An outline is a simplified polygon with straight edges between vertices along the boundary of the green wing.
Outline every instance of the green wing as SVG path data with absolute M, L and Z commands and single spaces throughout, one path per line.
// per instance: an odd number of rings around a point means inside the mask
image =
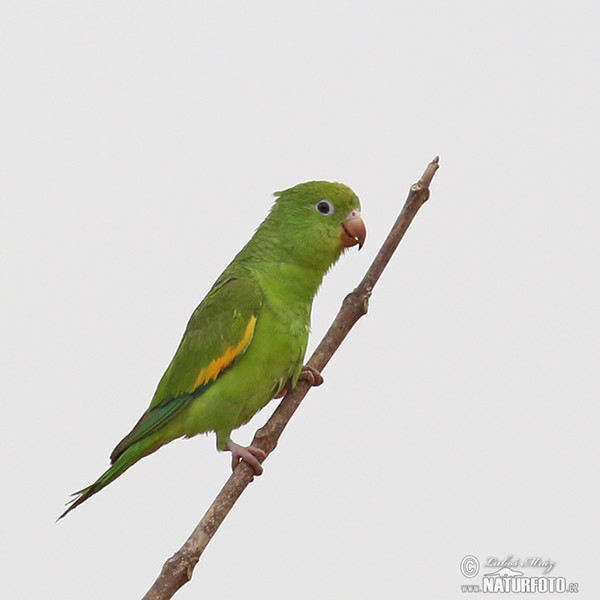
M 218 281 L 192 315 L 176 353 L 159 384 L 149 407 L 134 428 L 117 446 L 111 456 L 112 463 L 131 445 L 157 431 L 175 415 L 214 382 L 222 372 L 233 366 L 251 342 L 263 297 L 262 291 L 256 282 L 246 278 L 228 277 Z
M 162 378 L 150 405 L 151 409 L 169 399 L 193 392 L 215 380 L 222 371 L 231 366 L 246 349 L 252 338 L 256 321 L 262 302 L 262 292 L 257 283 L 249 279 L 229 278 L 216 284 L 204 300 L 192 314 L 179 347 L 171 363 Z

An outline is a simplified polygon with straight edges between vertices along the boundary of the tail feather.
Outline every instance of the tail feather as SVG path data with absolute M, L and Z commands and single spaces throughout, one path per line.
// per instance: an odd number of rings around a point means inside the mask
M 61 515 L 58 520 L 62 519 L 72 510 L 108 485 L 143 457 L 149 455 L 168 442 L 184 435 L 181 425 L 176 419 L 193 399 L 194 395 L 188 394 L 161 404 L 145 413 L 133 429 L 117 446 L 111 456 L 111 466 L 91 485 L 73 494 L 74 498 L 68 503 L 68 507 Z
M 75 497 L 67 503 L 68 507 L 60 516 L 57 520 L 59 520 L 66 516 L 69 512 L 84 502 L 92 496 L 101 490 L 118 477 L 143 456 L 140 456 L 134 460 L 127 460 L 125 456 L 121 456 L 121 460 L 117 461 L 91 485 L 72 494 Z
M 173 436 L 166 438 L 154 435 L 141 440 L 130 446 L 120 454 L 116 461 L 91 485 L 73 494 L 74 498 L 68 503 L 68 507 L 58 519 L 59 520 L 65 516 L 72 510 L 81 504 L 108 485 L 128 469 L 142 458 L 154 452 L 165 443 L 166 443 L 178 436 Z
M 186 408 L 195 397 L 191 394 L 187 394 L 182 396 L 170 399 L 145 412 L 129 434 L 115 447 L 110 457 L 111 463 L 115 463 L 129 448 L 138 442 L 148 438 L 162 429 Z

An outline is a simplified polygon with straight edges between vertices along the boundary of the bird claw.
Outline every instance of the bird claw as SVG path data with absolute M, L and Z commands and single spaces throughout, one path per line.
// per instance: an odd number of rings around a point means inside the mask
M 263 474 L 263 468 L 261 464 L 265 459 L 267 455 L 262 449 L 251 445 L 247 447 L 242 446 L 230 440 L 225 447 L 225 450 L 232 452 L 232 472 L 243 461 L 249 464 L 253 469 L 256 476 Z
M 307 365 L 303 367 L 299 376 L 298 381 L 307 381 L 310 387 L 315 387 L 319 386 L 325 381 L 319 371 L 312 367 Z M 275 399 L 283 398 L 287 393 L 290 389 L 290 382 L 288 381 L 284 387 L 274 398 Z
M 325 381 L 319 371 L 314 368 L 310 366 L 305 365 L 302 370 L 299 377 L 299 380 L 304 380 L 308 382 L 310 386 L 315 387 L 319 386 Z

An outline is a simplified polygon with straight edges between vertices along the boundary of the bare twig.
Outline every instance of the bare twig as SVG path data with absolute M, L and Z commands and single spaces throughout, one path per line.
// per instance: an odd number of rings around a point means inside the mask
M 328 331 L 308 362 L 308 366 L 320 371 L 325 367 L 354 324 L 367 312 L 369 298 L 375 285 L 417 212 L 429 197 L 429 185 L 440 163 L 437 156 L 426 168 L 420 180 L 410 188 L 409 194 L 400 214 L 371 266 L 356 289 L 346 296 L 339 312 Z M 247 463 L 241 462 L 229 478 L 206 513 L 182 547 L 166 561 L 157 579 L 142 600 L 166 600 L 172 597 L 176 591 L 191 579 L 193 571 L 203 551 L 243 491 L 253 479 L 254 471 Z M 267 423 L 256 432 L 252 445 L 262 448 L 268 455 L 273 451 L 286 425 L 310 388 L 307 382 L 301 380 L 294 389 L 287 393 Z

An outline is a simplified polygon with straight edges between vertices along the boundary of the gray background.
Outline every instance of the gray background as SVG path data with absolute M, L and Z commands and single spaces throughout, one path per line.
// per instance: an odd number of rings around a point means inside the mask
M 359 323 L 324 373 L 327 384 L 310 393 L 266 466 L 266 474 L 248 489 L 210 545 L 191 582 L 176 598 L 465 598 L 459 567 L 462 556 L 544 558 L 557 562 L 552 574 L 580 583 L 580 598 L 597 598 L 598 480 L 598 256 L 599 12 L 597 2 L 320 2 L 4 2 L 0 22 L 2 85 L 2 356 L 3 380 L 1 532 L 3 597 L 12 598 L 137 598 L 148 589 L 165 559 L 181 545 L 229 474 L 229 455 L 216 454 L 213 435 L 175 442 L 141 463 L 65 520 L 55 524 L 69 493 L 92 482 L 108 465 L 108 454 L 146 407 L 194 307 L 269 210 L 272 192 L 312 178 L 347 182 L 362 199 L 369 240 L 361 253 L 352 250 L 328 275 L 315 303 L 311 349 L 323 334 L 345 295 L 362 276 L 395 218 L 409 188 L 433 156 L 442 156 L 431 199 L 419 214 L 375 292 L 369 315 Z M 272 411 L 270 406 L 234 437 L 245 444 Z

